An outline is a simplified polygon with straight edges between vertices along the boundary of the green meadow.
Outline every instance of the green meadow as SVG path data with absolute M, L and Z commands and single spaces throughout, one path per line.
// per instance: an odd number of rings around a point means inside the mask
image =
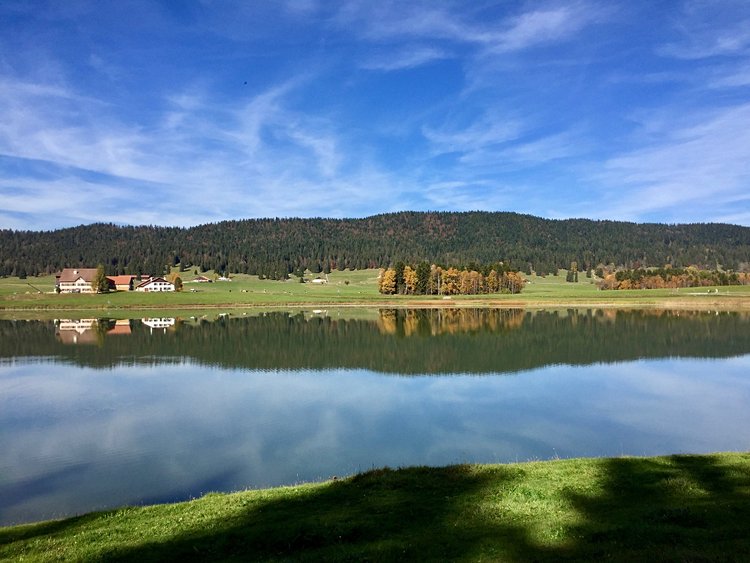
M 294 277 L 287 281 L 262 280 L 255 276 L 239 274 L 232 276 L 232 281 L 218 281 L 211 283 L 195 283 L 191 281 L 195 276 L 191 271 L 181 273 L 185 288 L 182 292 L 168 293 L 116 292 L 104 294 L 54 294 L 54 276 L 23 279 L 13 278 L 0 279 L 0 311 L 37 310 L 67 310 L 89 311 L 111 314 L 124 310 L 158 310 L 178 311 L 220 307 L 227 308 L 324 305 L 395 306 L 506 306 L 529 307 L 572 306 L 626 306 L 697 307 L 742 309 L 750 306 L 750 286 L 649 290 L 599 291 L 592 280 L 581 275 L 578 283 L 566 283 L 564 270 L 557 276 L 528 276 L 528 283 L 521 294 L 514 295 L 436 296 L 380 295 L 377 290 L 378 270 L 332 271 L 326 284 L 312 284 L 313 274 L 306 274 L 306 284 Z
M 0 529 L 0 559 L 11 561 L 472 561 L 748 561 L 750 551 L 750 453 L 733 453 L 697 456 L 577 459 L 504 465 L 462 465 L 439 468 L 382 469 L 322 483 L 222 494 L 211 494 L 185 503 L 124 508 L 66 519 Z

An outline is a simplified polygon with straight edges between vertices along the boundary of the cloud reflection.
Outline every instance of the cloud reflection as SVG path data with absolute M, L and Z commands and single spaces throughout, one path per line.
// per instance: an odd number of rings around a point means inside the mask
M 511 375 L 418 377 L 412 378 L 385 376 L 362 370 L 278 372 L 219 369 L 196 365 L 124 366 L 102 371 L 74 366 L 21 361 L 0 367 L 0 523 L 19 522 L 126 504 L 184 499 L 213 490 L 232 490 L 328 478 L 380 466 L 439 465 L 460 462 L 496 462 L 576 456 L 641 455 L 747 449 L 750 445 L 750 356 L 717 360 L 652 360 L 584 367 L 552 366 Z

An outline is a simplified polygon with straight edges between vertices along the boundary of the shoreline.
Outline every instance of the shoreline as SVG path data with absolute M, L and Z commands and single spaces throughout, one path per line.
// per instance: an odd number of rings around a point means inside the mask
M 587 298 L 577 299 L 496 299 L 479 298 L 443 299 L 399 299 L 332 301 L 319 300 L 280 302 L 269 301 L 248 303 L 244 302 L 197 303 L 187 304 L 183 303 L 108 305 L 93 306 L 80 304 L 54 306 L 48 305 L 0 306 L 0 315 L 28 312 L 37 314 L 47 312 L 51 313 L 70 312 L 112 313 L 134 311 L 190 311 L 231 309 L 236 310 L 329 308 L 349 309 L 354 308 L 372 309 L 387 308 L 404 309 L 445 308 L 536 309 L 562 309 L 573 308 L 596 309 L 626 309 L 631 308 L 646 309 L 750 311 L 750 297 L 726 296 L 722 297 L 711 294 L 704 297 L 698 295 L 689 297 L 681 296 L 669 297 L 605 299 L 599 300 Z

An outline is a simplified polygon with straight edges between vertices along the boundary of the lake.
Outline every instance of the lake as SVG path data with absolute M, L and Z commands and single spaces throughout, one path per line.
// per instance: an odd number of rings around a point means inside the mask
M 282 485 L 346 475 L 376 467 L 522 461 L 563 457 L 641 455 L 749 450 L 750 446 L 750 317 L 747 313 L 673 311 L 448 309 L 276 312 L 176 319 L 60 319 L 56 321 L 0 320 L 0 525 L 19 523 L 126 505 L 184 500 L 209 492 Z

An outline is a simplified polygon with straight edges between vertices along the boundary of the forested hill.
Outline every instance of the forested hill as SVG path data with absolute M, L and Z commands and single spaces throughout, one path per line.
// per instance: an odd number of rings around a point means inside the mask
M 579 269 L 605 264 L 627 267 L 675 265 L 735 270 L 747 268 L 750 261 L 750 228 L 724 224 L 646 224 L 578 219 L 551 220 L 508 212 L 403 212 L 358 219 L 261 219 L 230 221 L 187 228 L 146 226 L 136 227 L 97 224 L 44 232 L 0 230 L 0 275 L 34 275 L 57 272 L 64 267 L 105 265 L 108 274 L 164 272 L 165 266 L 179 264 L 197 269 L 258 274 L 273 276 L 306 267 L 316 272 L 329 269 L 385 267 L 399 260 L 414 264 L 423 260 L 451 266 L 509 261 L 514 268 L 546 273 L 576 261 Z

